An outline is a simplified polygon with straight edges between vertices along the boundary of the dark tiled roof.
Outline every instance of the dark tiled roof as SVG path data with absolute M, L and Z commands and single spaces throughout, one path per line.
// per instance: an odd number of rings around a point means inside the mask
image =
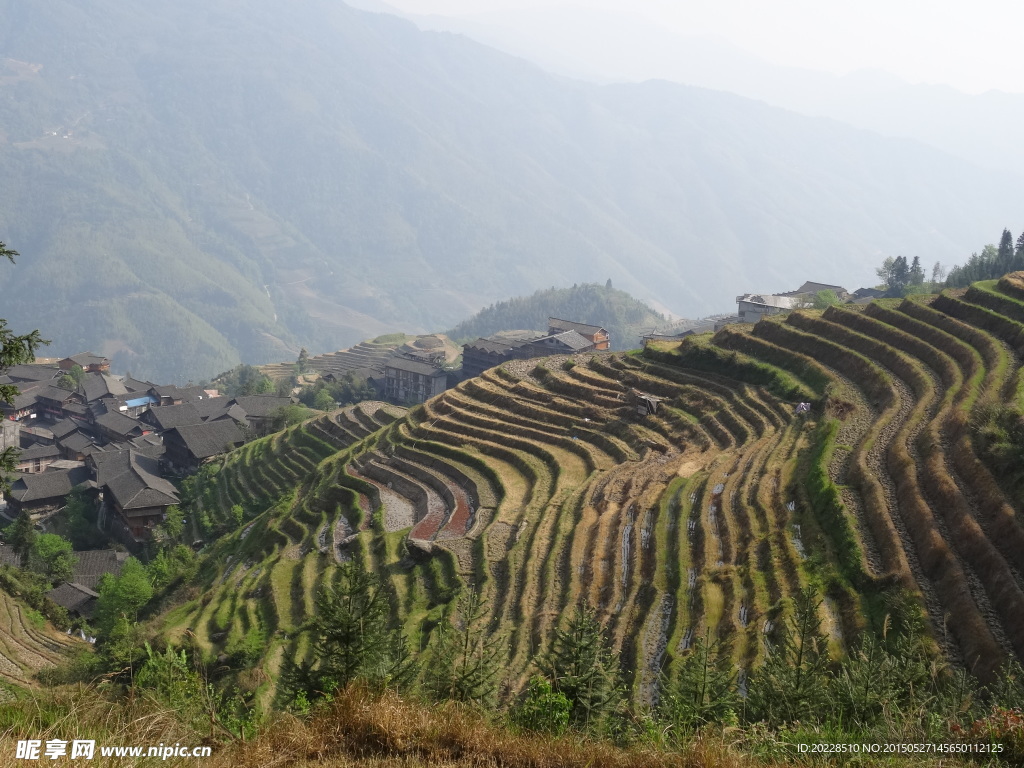
M 134 418 L 128 416 L 117 411 L 109 411 L 96 418 L 95 423 L 115 434 L 127 437 L 134 431 L 138 430 L 140 434 L 149 425 L 144 425 Z
M 56 445 L 49 445 L 37 444 L 21 450 L 18 458 L 19 462 L 59 456 L 60 452 Z
M 30 407 L 36 403 L 38 394 L 41 390 L 49 388 L 43 383 L 33 383 L 35 384 L 21 386 L 18 393 L 10 404 L 4 403 L 0 403 L 4 407 L 9 410 L 21 410 Z
M 64 404 L 63 409 L 66 413 L 71 413 L 79 415 L 83 417 L 87 416 L 88 410 L 86 406 L 79 403 L 69 402 Z
M 68 470 L 52 470 L 34 474 L 22 475 L 11 486 L 10 496 L 21 503 L 63 497 L 70 493 L 73 488 L 89 480 L 89 472 L 85 467 Z
M 574 330 L 581 334 L 595 335 L 600 332 L 607 333 L 606 329 L 599 326 L 570 321 L 551 317 L 549 320 L 549 329 L 554 328 L 563 331 L 567 331 Z
M 205 420 L 215 414 L 222 415 L 231 401 L 225 397 L 218 397 L 214 398 L 207 398 L 187 404 L 196 409 L 202 419 Z M 163 406 L 166 407 L 180 407 L 178 406 Z
M 468 343 L 464 345 L 464 349 L 474 349 L 485 353 L 494 354 L 503 354 L 521 347 L 530 342 L 528 339 L 505 339 L 497 337 L 480 337 L 476 341 Z
M 53 424 L 50 429 L 53 434 L 55 439 L 60 439 L 66 437 L 79 428 L 76 423 L 69 419 L 62 419 Z
M 402 357 L 391 357 L 385 363 L 385 370 L 390 369 L 405 371 L 428 376 L 447 376 L 446 372 L 431 364 Z
M 179 394 L 185 403 L 194 403 L 203 400 L 210 399 L 204 388 L 200 386 L 178 387 Z
M 154 459 L 159 459 L 165 454 L 166 450 L 162 437 L 154 434 L 151 434 L 130 439 L 130 444 L 135 451 L 141 454 Z
M 569 330 L 543 338 L 533 343 L 539 349 L 549 348 L 557 349 L 563 347 L 576 351 L 594 347 L 594 343 L 584 337 L 575 330 Z
M 193 404 L 188 404 L 153 407 L 144 415 L 144 420 L 154 425 L 159 429 L 166 430 L 177 426 L 199 424 L 204 420 L 199 411 Z
M 815 293 L 825 290 L 831 290 L 837 293 L 846 293 L 846 289 L 841 286 L 828 284 L 819 283 L 807 280 L 804 284 L 794 291 L 785 292 L 776 295 L 790 297 L 804 295 L 811 293 Z
M 99 365 L 108 364 L 108 359 L 90 352 L 84 352 L 63 359 L 68 360 L 84 368 L 90 365 Z
M 81 452 L 88 447 L 94 445 L 92 438 L 79 431 L 70 434 L 65 437 L 58 440 L 59 445 L 69 450 L 77 452 Z
M 62 404 L 80 399 L 76 392 L 53 385 L 46 385 L 36 390 L 36 398 L 48 400 L 57 403 Z
M 5 373 L 13 381 L 46 381 L 54 378 L 60 372 L 57 366 L 42 364 L 22 364 L 13 366 L 7 369 Z
M 116 576 L 120 573 L 124 562 L 129 556 L 127 552 L 121 552 L 110 549 L 103 550 L 91 550 L 74 552 L 77 562 L 73 570 L 72 581 L 91 590 L 96 589 L 102 576 L 109 573 Z
M 129 393 L 145 393 L 155 386 L 150 382 L 137 380 L 131 377 L 126 377 L 121 381 Z
M 114 377 L 103 373 L 88 373 L 84 378 L 82 384 L 86 401 L 91 402 L 109 395 L 122 395 L 127 393 L 127 389 L 123 383 Z
M 291 399 L 287 397 L 281 397 L 274 395 L 253 395 L 249 396 L 239 396 L 234 399 L 234 403 L 240 406 L 248 417 L 265 417 L 269 415 L 280 408 L 291 404 Z
M 162 506 L 178 503 L 177 491 L 172 484 L 160 476 L 158 461 L 130 449 L 94 454 L 89 460 L 91 465 L 95 467 L 95 479 L 97 484 L 108 488 L 119 506 L 127 513 L 134 509 Z
M 65 582 L 46 594 L 50 599 L 70 612 L 75 612 L 87 618 L 93 616 L 98 600 L 98 594 L 89 588 L 77 583 L 69 583 Z
M 239 443 L 244 442 L 244 436 L 233 420 L 218 420 L 196 425 L 188 425 L 173 428 L 166 433 L 165 440 L 171 440 L 178 439 L 195 458 L 202 459 L 226 452 Z

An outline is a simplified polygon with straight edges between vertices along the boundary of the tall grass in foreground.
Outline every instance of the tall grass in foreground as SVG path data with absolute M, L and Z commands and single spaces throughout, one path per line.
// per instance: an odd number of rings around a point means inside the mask
M 388 691 L 380 695 L 356 684 L 307 716 L 278 715 L 247 740 L 231 737 L 219 723 L 211 722 L 209 728 L 195 729 L 181 724 L 177 713 L 144 696 L 118 695 L 93 687 L 74 687 L 38 692 L 0 708 L 0 768 L 29 764 L 14 757 L 18 739 L 95 739 L 98 745 L 150 746 L 160 744 L 211 745 L 212 757 L 201 759 L 177 758 L 107 759 L 97 756 L 90 764 L 146 766 L 200 765 L 206 768 L 259 766 L 267 768 L 341 767 L 498 766 L 505 768 L 542 768 L 598 766 L 617 768 L 738 768 L 844 763 L 850 765 L 897 765 L 906 768 L 939 764 L 935 757 L 858 757 L 835 760 L 800 755 L 794 745 L 801 739 L 826 741 L 846 738 L 846 734 L 809 729 L 777 734 L 764 729 L 713 728 L 695 734 L 677 749 L 667 749 L 656 728 L 626 747 L 574 733 L 558 737 L 523 732 L 492 722 L 471 707 L 452 703 L 430 706 Z M 943 766 L 984 764 L 944 758 Z

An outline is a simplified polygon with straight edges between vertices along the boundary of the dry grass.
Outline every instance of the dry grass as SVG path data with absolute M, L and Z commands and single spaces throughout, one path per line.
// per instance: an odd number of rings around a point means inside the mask
M 737 768 L 756 765 L 785 765 L 777 762 L 768 763 L 747 758 L 719 734 L 698 738 L 679 752 L 670 752 L 646 745 L 624 748 L 574 735 L 559 738 L 517 733 L 488 723 L 480 713 L 452 704 L 431 708 L 389 693 L 378 696 L 358 687 L 339 694 L 333 703 L 305 720 L 282 714 L 248 743 L 234 739 L 215 723 L 211 732 L 199 733 L 180 724 L 175 714 L 142 697 L 112 699 L 95 689 L 70 689 L 50 693 L 45 701 L 23 700 L 4 713 L 0 734 L 0 766 L 17 766 L 26 763 L 15 759 L 15 742 L 20 739 L 95 739 L 98 745 L 154 745 L 158 744 L 211 745 L 213 756 L 203 759 L 106 760 L 107 765 L 201 765 L 207 768 L 259 766 L 263 768 L 425 766 L 531 768 L 606 766 L 613 768 Z M 104 765 L 104 760 L 98 756 L 91 764 Z

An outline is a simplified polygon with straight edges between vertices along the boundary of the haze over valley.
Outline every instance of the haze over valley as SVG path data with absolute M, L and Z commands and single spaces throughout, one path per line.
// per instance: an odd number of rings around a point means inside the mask
M 280 6 L 255 2 L 242 17 L 224 0 L 141 8 L 108 1 L 22 3 L 4 0 L 0 36 L 0 160 L 6 173 L 0 204 L 5 239 L 23 254 L 6 276 L 8 317 L 12 325 L 45 328 L 57 356 L 88 348 L 112 358 L 114 369 L 158 380 L 199 380 L 236 365 L 294 358 L 300 346 L 319 353 L 392 331 L 429 332 L 453 326 L 487 304 L 541 288 L 607 280 L 664 312 L 691 318 L 732 310 L 737 294 L 786 289 L 808 279 L 858 286 L 875 283 L 874 267 L 887 256 L 920 254 L 925 263 L 961 261 L 1014 217 L 1019 179 L 915 141 L 881 136 L 830 120 L 810 118 L 734 95 L 664 82 L 597 85 L 556 75 L 460 36 L 418 30 L 411 22 L 320 0 Z

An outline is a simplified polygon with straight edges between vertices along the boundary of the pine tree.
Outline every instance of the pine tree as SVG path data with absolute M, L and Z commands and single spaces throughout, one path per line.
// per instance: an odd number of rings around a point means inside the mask
M 1011 271 L 1014 257 L 1014 244 L 1013 237 L 1009 230 L 1004 229 L 1000 240 L 996 265 L 997 277 Z
M 918 286 L 923 284 L 925 276 L 924 270 L 921 266 L 919 257 L 914 255 L 909 271 L 909 285 L 914 286 Z
M 728 648 L 706 638 L 697 641 L 682 660 L 674 676 L 662 680 L 658 710 L 659 718 L 680 737 L 706 724 L 715 723 L 729 724 L 735 721 L 739 698 L 736 686 L 736 672 Z
M 479 593 L 473 592 L 459 602 L 456 615 L 444 617 L 436 629 L 432 653 L 425 671 L 424 687 L 435 700 L 451 700 L 486 705 L 492 701 L 497 688 L 496 681 L 499 670 L 499 659 L 506 651 L 504 644 L 487 637 L 482 625 L 486 612 Z
M 1012 271 L 1017 271 L 1024 270 L 1024 231 L 1022 231 L 1016 242 Z
M 756 718 L 764 719 L 773 725 L 799 720 L 803 721 L 819 719 L 825 715 L 824 706 L 827 701 L 828 678 L 827 671 L 828 664 L 827 639 L 822 632 L 819 612 L 822 601 L 814 589 L 809 587 L 800 592 L 795 599 L 794 614 L 779 628 L 776 642 L 768 647 L 765 663 L 752 679 L 750 686 L 749 701 L 750 709 Z
M 335 585 L 323 588 L 317 596 L 315 613 L 309 627 L 312 640 L 312 660 L 298 664 L 288 661 L 282 671 L 283 687 L 291 702 L 298 694 L 310 700 L 318 696 L 327 696 L 357 680 L 363 680 L 374 686 L 390 686 L 404 683 L 409 675 L 408 652 L 404 636 L 390 626 L 391 611 L 388 594 L 378 578 L 352 563 L 340 567 Z
M 565 630 L 556 629 L 549 652 L 537 663 L 541 671 L 551 682 L 555 691 L 564 695 L 571 702 L 570 722 L 575 726 L 588 729 L 599 726 L 606 715 L 612 710 L 619 700 L 619 676 L 616 662 L 605 634 L 595 614 L 591 609 L 577 606 Z

